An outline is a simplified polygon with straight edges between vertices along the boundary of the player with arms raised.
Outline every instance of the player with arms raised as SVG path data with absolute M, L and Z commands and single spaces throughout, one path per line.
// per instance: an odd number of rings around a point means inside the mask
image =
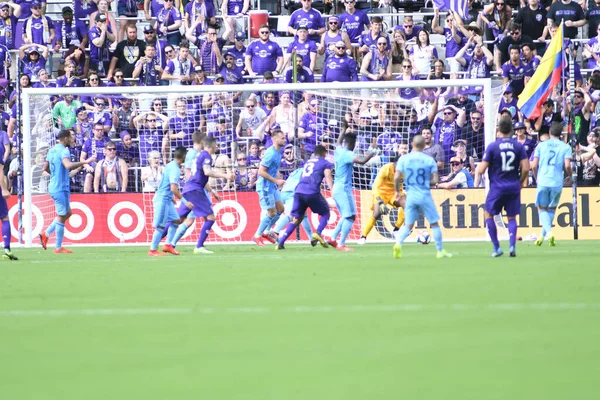
M 443 249 L 441 229 L 438 224 L 439 216 L 431 194 L 431 187 L 436 185 L 439 179 L 437 163 L 432 157 L 423 153 L 425 141 L 422 135 L 416 135 L 412 141 L 412 152 L 400 158 L 397 163 L 394 179 L 394 183 L 396 196 L 395 201 L 400 202 L 403 196 L 402 187 L 403 180 L 406 189 L 405 210 L 405 222 L 398 232 L 396 238 L 396 242 L 393 247 L 393 258 L 400 258 L 402 254 L 402 244 L 409 235 L 419 215 L 420 209 L 430 224 L 437 251 L 436 258 L 452 257 L 452 255 Z
M 259 175 L 256 186 L 262 211 L 262 217 L 258 228 L 252 240 L 259 246 L 265 246 L 263 239 L 265 239 L 274 244 L 276 239 L 264 233 L 266 229 L 271 227 L 276 223 L 280 216 L 284 211 L 284 207 L 278 187 L 283 185 L 285 181 L 277 176 L 281 163 L 281 149 L 286 143 L 286 136 L 278 124 L 271 125 L 271 137 L 274 144 L 267 149 L 260 163 L 258 174 Z
M 295 190 L 293 207 L 291 213 L 293 221 L 289 223 L 284 234 L 279 239 L 277 250 L 284 250 L 284 244 L 288 237 L 293 233 L 305 216 L 307 208 L 309 208 L 320 216 L 319 224 L 316 230 L 312 235 L 312 240 L 317 240 L 326 249 L 328 245 L 322 237 L 322 232 L 327 224 L 330 214 L 329 205 L 321 193 L 321 184 L 324 178 L 329 188 L 333 187 L 333 182 L 331 171 L 333 165 L 325 159 L 327 151 L 323 146 L 317 145 L 312 156 L 305 165 L 299 182 Z
M 357 138 L 355 134 L 347 132 L 347 129 L 345 133 L 340 135 L 338 139 L 337 146 L 334 153 L 335 167 L 335 177 L 333 187 L 333 197 L 341 217 L 333 233 L 331 238 L 327 240 L 329 244 L 341 251 L 354 251 L 354 249 L 347 247 L 345 243 L 355 221 L 357 208 L 353 193 L 352 182 L 353 167 L 354 163 L 359 164 L 365 164 L 377 153 L 369 153 L 367 156 L 361 157 L 355 155 L 354 150 Z M 336 240 L 341 231 L 339 246 Z
M 394 180 L 395 178 L 395 170 L 397 159 L 383 166 L 378 172 L 375 180 L 372 186 L 373 196 L 373 203 L 371 207 L 373 214 L 367 223 L 357 244 L 361 245 L 365 244 L 368 235 L 382 215 L 387 215 L 389 210 L 388 206 L 398 209 L 398 214 L 395 226 L 395 232 L 404 224 L 405 216 L 404 208 L 406 197 L 404 193 L 400 196 L 400 201 L 396 201 Z
M 525 148 L 519 143 L 511 138 L 513 132 L 511 119 L 507 117 L 501 117 L 498 123 L 498 138 L 486 148 L 483 158 L 476 171 L 474 187 L 478 187 L 482 176 L 489 167 L 489 189 L 484 207 L 485 223 L 494 248 L 492 257 L 499 257 L 504 253 L 500 246 L 497 235 L 497 228 L 493 218 L 504 210 L 508 219 L 509 243 L 509 252 L 511 257 L 516 257 L 517 223 L 515 217 L 520 214 L 521 203 L 520 198 L 521 188 L 527 181 L 530 167 Z
M 550 128 L 550 134 L 551 138 L 541 143 L 535 148 L 533 160 L 531 166 L 537 183 L 536 196 L 536 204 L 542 226 L 542 230 L 540 238 L 535 243 L 536 246 L 541 246 L 546 235 L 550 246 L 555 246 L 555 239 L 551 232 L 554 217 L 560 198 L 562 192 L 564 179 L 563 170 L 567 171 L 567 176 L 571 176 L 572 171 L 571 166 L 571 148 L 559 139 L 562 132 L 562 124 L 558 122 L 553 122 Z
M 81 162 L 71 162 L 71 158 L 69 148 L 75 141 L 75 133 L 71 130 L 64 129 L 60 131 L 57 137 L 59 143 L 49 150 L 44 167 L 44 170 L 50 174 L 50 182 L 48 187 L 48 191 L 55 204 L 57 216 L 51 225 L 43 232 L 39 236 L 42 247 L 46 250 L 49 237 L 56 230 L 56 241 L 54 253 L 70 254 L 72 251 L 62 247 L 64 235 L 64 225 L 73 213 L 70 207 L 70 171 L 92 163 L 97 159 L 95 155 Z
M 173 197 L 182 200 L 182 195 L 179 189 L 181 166 L 185 159 L 187 151 L 185 147 L 180 146 L 175 149 L 173 160 L 167 164 L 164 170 L 157 190 L 153 198 L 154 210 L 154 216 L 153 227 L 155 228 L 148 256 L 165 256 L 167 252 L 178 256 L 180 252 L 173 248 L 174 237 L 178 227 L 184 218 L 179 216 L 175 207 Z M 164 235 L 164 230 L 167 230 L 167 238 L 166 243 L 163 247 L 163 254 L 157 250 L 160 241 Z M 188 202 L 188 206 L 193 206 Z
M 214 252 L 204 247 L 204 243 L 215 221 L 215 216 L 212 208 L 212 204 L 206 190 L 210 191 L 218 202 L 220 199 L 215 189 L 212 189 L 208 183 L 208 178 L 218 178 L 230 180 L 235 180 L 235 173 L 228 174 L 214 170 L 214 162 L 212 157 L 217 149 L 217 143 L 214 137 L 207 136 L 203 139 L 204 143 L 204 150 L 200 152 L 192 169 L 190 178 L 186 183 L 183 190 L 183 194 L 192 207 L 187 204 L 180 205 L 178 212 L 181 217 L 186 217 L 193 210 L 196 218 L 205 218 L 196 247 L 193 254 L 211 254 Z

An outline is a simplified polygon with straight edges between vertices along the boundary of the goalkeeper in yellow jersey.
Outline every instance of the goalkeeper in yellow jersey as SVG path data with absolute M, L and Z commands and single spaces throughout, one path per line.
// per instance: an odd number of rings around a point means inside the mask
M 391 162 L 386 164 L 379 170 L 372 186 L 373 198 L 373 203 L 371 207 L 373 214 L 368 220 L 362 232 L 362 235 L 357 244 L 361 245 L 365 244 L 368 235 L 382 215 L 388 215 L 390 207 L 398 208 L 398 217 L 396 221 L 394 231 L 398 230 L 404 223 L 405 216 L 403 207 L 404 207 L 406 197 L 404 191 L 399 201 L 395 201 L 394 177 L 395 173 L 396 159 Z

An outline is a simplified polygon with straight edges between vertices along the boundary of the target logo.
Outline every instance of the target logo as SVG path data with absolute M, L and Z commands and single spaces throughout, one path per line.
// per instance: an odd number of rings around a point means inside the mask
M 107 216 L 107 224 L 110 231 L 116 238 L 126 240 L 132 240 L 137 238 L 143 231 L 145 227 L 145 216 L 141 208 L 135 203 L 128 201 L 123 201 L 113 205 Z
M 246 212 L 242 205 L 235 201 L 231 200 L 225 200 L 215 204 L 213 209 L 215 214 L 216 222 L 212 228 L 216 235 L 223 239 L 231 239 L 240 237 L 247 226 L 248 220 Z
M 37 237 L 42 231 L 44 227 L 45 222 L 44 217 L 40 209 L 36 206 L 32 204 L 32 228 L 33 230 L 32 237 Z M 8 216 L 11 226 L 12 235 L 14 238 L 18 238 L 18 219 L 19 205 L 15 204 L 14 206 L 10 208 Z M 23 210 L 23 214 L 25 214 L 26 210 L 24 206 Z
M 67 220 L 67 224 L 65 225 L 64 236 L 70 240 L 82 240 L 88 237 L 93 230 L 95 223 L 95 218 L 91 209 L 85 204 L 81 202 L 71 202 L 70 205 L 72 212 L 71 217 Z
M 330 215 L 327 226 L 323 231 L 323 234 L 327 236 L 331 236 L 337 223 L 341 218 L 341 217 L 337 208 L 330 208 Z M 312 226 L 315 227 L 319 225 L 319 215 L 315 213 L 311 212 L 310 221 Z M 334 229 L 329 228 L 330 226 Z

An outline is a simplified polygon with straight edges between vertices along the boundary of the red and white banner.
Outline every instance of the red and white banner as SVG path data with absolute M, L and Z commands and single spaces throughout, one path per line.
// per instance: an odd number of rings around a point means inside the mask
M 131 193 L 133 194 L 71 194 L 71 206 L 73 214 L 65 226 L 65 242 L 81 244 L 145 243 L 150 242 L 153 231 L 152 224 L 153 207 L 151 194 Z M 261 211 L 257 194 L 253 192 L 237 193 L 235 200 L 229 199 L 213 204 L 216 220 L 208 240 L 210 242 L 250 241 L 260 223 Z M 49 195 L 34 195 L 32 209 L 34 242 L 40 233 L 53 221 L 55 214 L 54 204 Z M 18 214 L 17 196 L 12 196 L 8 201 L 9 215 L 12 225 L 13 236 L 17 238 Z M 183 242 L 192 242 L 197 240 L 200 221 L 197 221 L 183 238 Z M 324 235 L 330 235 L 339 219 L 337 209 L 333 209 Z M 360 217 L 358 214 L 350 239 L 359 239 Z M 308 214 L 313 228 L 318 225 L 318 215 Z M 360 201 L 360 192 L 355 190 L 355 198 L 358 205 Z M 301 229 L 301 239 L 307 239 Z M 233 193 L 225 195 L 233 197 Z

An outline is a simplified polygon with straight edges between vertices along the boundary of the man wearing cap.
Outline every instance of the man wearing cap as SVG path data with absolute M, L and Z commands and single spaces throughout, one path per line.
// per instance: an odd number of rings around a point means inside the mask
M 352 44 L 359 44 L 359 39 L 363 31 L 370 30 L 371 22 L 365 11 L 356 9 L 356 0 L 344 0 L 345 12 L 339 16 L 339 25 L 342 31 L 346 32 Z
M 301 25 L 296 30 L 296 38 L 288 47 L 284 63 L 284 68 L 286 67 L 292 58 L 292 56 L 295 52 L 297 58 L 303 58 L 303 64 L 307 66 L 312 70 L 314 70 L 316 61 L 317 51 L 317 44 L 308 38 L 308 29 L 306 25 Z
M 466 119 L 466 115 L 464 111 L 454 106 L 447 104 L 443 110 L 443 116 L 436 118 L 433 125 L 435 128 L 434 142 L 440 144 L 444 150 L 446 158 L 445 162 L 448 162 L 451 155 L 451 149 L 454 141 L 461 137 L 461 127 L 464 126 Z M 437 112 L 437 98 L 433 106 Z
M 485 144 L 485 133 L 482 114 L 479 110 L 475 110 L 470 113 L 468 124 L 467 122 L 464 127 L 461 138 L 466 141 L 466 152 L 468 155 L 475 154 L 475 156 L 479 161 L 483 157 Z
M 117 151 L 117 156 L 123 159 L 127 163 L 128 167 L 134 167 L 139 166 L 140 157 L 139 148 L 137 144 L 133 142 L 130 130 L 124 130 L 120 132 L 119 136 L 121 140 L 116 143 Z M 130 181 L 132 184 L 135 180 L 135 178 L 130 176 Z M 131 187 L 135 186 L 130 184 L 129 186 Z
M 144 52 L 145 46 L 145 42 L 137 39 L 137 26 L 129 24 L 126 29 L 126 39 L 118 43 L 111 59 L 109 70 L 106 79 L 111 80 L 115 72 L 116 68 L 121 69 L 125 79 L 131 77 L 136 64 Z
M 143 86 L 156 86 L 159 84 L 159 80 L 163 70 L 156 56 L 156 48 L 154 43 L 145 43 L 144 56 L 138 60 L 132 73 L 132 78 L 138 78 L 138 85 Z
M 192 0 L 185 5 L 184 12 L 184 28 L 187 36 L 189 34 L 195 38 L 193 39 L 189 39 L 191 43 L 193 43 L 207 32 L 208 26 L 216 24 L 216 14 L 212 0 Z
M 268 24 L 262 24 L 259 29 L 259 40 L 254 41 L 248 46 L 245 57 L 245 66 L 249 76 L 254 78 L 258 75 L 262 75 L 265 71 L 274 71 L 279 74 L 282 70 L 283 66 L 283 53 L 281 47 L 275 42 L 270 40 L 270 29 Z
M 312 0 L 302 0 L 301 4 L 303 8 L 294 11 L 291 15 L 287 30 L 291 34 L 297 36 L 297 32 L 300 27 L 305 27 L 308 34 L 308 39 L 316 44 L 320 42 L 321 38 L 320 36 L 325 32 L 325 26 L 324 21 L 320 12 L 312 8 Z
M 470 89 L 469 87 L 462 87 L 458 89 L 457 95 L 449 99 L 446 104 L 448 105 L 452 105 L 465 112 L 466 120 L 468 120 L 471 113 L 477 108 L 475 102 L 468 97 Z
M 281 163 L 280 172 L 282 179 L 287 180 L 293 171 L 298 168 L 303 168 L 305 163 L 303 159 L 297 159 L 295 152 L 293 144 L 288 144 L 284 147 L 283 156 L 281 159 Z M 312 152 L 308 153 L 309 157 Z
M 18 20 L 21 15 L 21 5 L 11 2 L 4 2 L 0 4 L 0 45 L 4 45 L 10 50 L 15 49 L 16 28 Z M 12 16 L 10 11 L 12 8 Z
M 53 21 L 47 16 L 43 15 L 42 4 L 39 0 L 33 0 L 31 3 L 31 16 L 29 17 L 22 15 L 22 19 L 26 19 L 23 25 L 23 42 L 27 44 L 33 43 L 46 46 L 51 45 L 55 38 L 55 31 Z
M 110 59 L 110 52 L 109 48 L 116 39 L 115 35 L 111 31 L 107 23 L 106 15 L 102 13 L 97 13 L 95 17 L 94 26 L 90 28 L 88 35 L 90 44 L 90 69 L 96 70 L 101 77 L 105 77 L 109 67 Z
M 522 121 L 523 117 L 517 105 L 518 100 L 513 96 L 513 91 L 511 86 L 509 85 L 505 90 L 503 97 L 500 101 L 498 109 L 501 112 L 507 110 L 510 114 L 511 118 L 513 122 Z
M 161 66 L 161 72 L 166 66 L 167 61 L 166 52 L 166 48 L 173 46 L 168 45 L 166 40 L 159 40 L 154 29 L 152 25 L 149 24 L 144 27 L 144 38 L 146 45 L 153 44 L 155 48 L 155 55 L 153 56 L 155 64 Z M 168 82 L 165 81 L 164 85 L 168 85 Z M 170 51 L 174 52 L 173 50 Z
M 515 134 L 513 137 L 514 140 L 521 144 L 524 148 L 526 152 L 528 159 L 530 158 L 534 151 L 537 145 L 537 141 L 533 138 L 527 134 L 527 129 L 524 123 L 519 121 L 519 122 L 514 123 L 513 128 Z
M 76 46 L 85 51 L 88 45 L 88 31 L 84 22 L 74 19 L 72 8 L 67 6 L 62 9 L 62 13 L 63 21 L 56 22 L 55 26 L 56 36 L 56 42 L 54 48 L 54 52 L 58 54 L 61 49 L 66 50 L 72 46 Z M 61 64 L 64 64 L 64 52 L 61 57 Z
M 34 44 L 25 44 L 19 48 L 19 57 L 21 61 L 21 72 L 27 74 L 31 80 L 37 80 L 37 74 L 40 69 L 44 69 L 49 52 L 49 50 L 46 46 Z
M 71 94 L 64 94 L 64 100 L 60 101 L 53 107 L 52 111 L 52 115 L 56 124 L 62 129 L 68 129 L 72 127 L 77 121 L 77 111 L 82 105 L 81 101 L 77 100 L 74 100 L 74 96 Z
M 455 156 L 450 159 L 450 163 L 452 168 L 452 172 L 448 178 L 446 182 L 441 182 L 437 184 L 437 188 L 448 189 L 453 189 L 472 188 L 474 187 L 472 175 L 468 171 L 464 166 L 463 160 Z
M 478 35 L 474 35 L 469 38 L 466 43 L 455 56 L 455 60 L 461 65 L 466 72 L 465 78 L 472 79 L 482 79 L 490 77 L 494 59 L 493 55 L 489 49 L 483 43 L 482 37 Z M 474 49 L 470 55 L 469 52 L 471 48 Z
M 244 75 L 243 70 L 244 72 L 245 66 L 245 54 L 247 49 L 244 44 L 244 40 L 247 38 L 245 32 L 240 31 L 235 33 L 235 38 L 234 47 L 229 49 L 228 52 L 234 57 L 235 61 L 235 67 L 236 71 L 243 75 Z
M 93 132 L 93 124 L 89 122 L 88 115 L 88 110 L 83 106 L 81 106 L 75 110 L 76 117 L 76 121 L 72 128 L 75 132 L 76 142 L 82 145 L 86 139 L 92 136 Z M 76 158 L 79 159 L 79 157 Z
M 324 65 L 321 82 L 349 82 L 353 81 L 354 82 L 358 81 L 357 66 L 356 61 L 346 54 L 346 44 L 342 41 L 337 41 L 336 46 L 335 55 L 327 59 Z
M 242 74 L 236 69 L 235 61 L 235 57 L 230 51 L 226 51 L 223 57 L 217 57 L 221 59 L 218 60 L 219 64 L 219 68 L 218 73 L 225 77 L 225 84 L 243 84 L 244 82 Z

